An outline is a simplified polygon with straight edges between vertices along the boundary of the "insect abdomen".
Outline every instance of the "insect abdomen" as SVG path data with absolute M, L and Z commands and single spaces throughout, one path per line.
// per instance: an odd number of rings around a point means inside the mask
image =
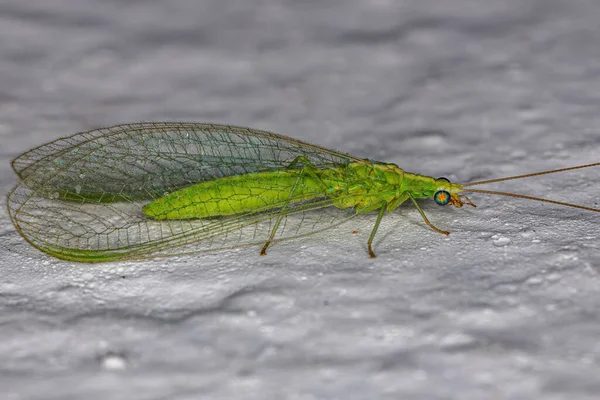
M 214 217 L 266 210 L 282 206 L 290 202 L 305 201 L 324 195 L 322 185 L 310 176 L 300 175 L 299 171 L 278 171 L 274 172 L 266 172 L 226 177 L 200 183 L 181 189 L 155 200 L 143 207 L 143 212 L 149 217 L 160 220 L 171 219 L 185 219 Z

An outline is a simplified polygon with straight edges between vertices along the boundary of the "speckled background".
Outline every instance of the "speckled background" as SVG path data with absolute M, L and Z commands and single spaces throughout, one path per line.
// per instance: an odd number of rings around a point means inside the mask
M 408 204 L 386 218 L 376 241 L 377 260 L 367 258 L 366 241 L 375 214 L 335 232 L 276 244 L 264 258 L 253 248 L 152 261 L 89 265 L 58 261 L 28 246 L 15 231 L 4 208 L 0 210 L 0 390 L 3 399 L 479 399 L 597 399 L 600 393 L 600 259 L 597 214 L 538 203 L 473 195 L 478 209 L 442 209 L 429 200 L 421 203 L 432 222 L 453 232 L 447 239 L 424 227 L 416 210 Z M 7 0 L 0 2 L 0 196 L 17 183 L 9 160 L 28 148 L 71 133 L 122 122 L 172 120 L 212 121 L 271 130 L 368 158 L 394 162 L 407 170 L 465 182 L 599 161 L 600 139 L 600 4 L 595 0 L 376 0 L 369 1 L 219 0 L 187 1 Z M 600 192 L 597 168 L 497 185 L 503 189 L 595 206 Z

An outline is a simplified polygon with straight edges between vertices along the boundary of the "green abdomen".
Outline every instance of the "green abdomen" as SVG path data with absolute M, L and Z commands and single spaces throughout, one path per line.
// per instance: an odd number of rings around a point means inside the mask
M 309 200 L 325 195 L 325 190 L 322 183 L 310 176 L 300 174 L 298 170 L 267 172 L 225 177 L 210 181 L 199 183 L 174 192 L 155 200 L 143 207 L 143 212 L 149 217 L 160 220 L 202 218 L 230 215 L 271 209 L 288 203 Z

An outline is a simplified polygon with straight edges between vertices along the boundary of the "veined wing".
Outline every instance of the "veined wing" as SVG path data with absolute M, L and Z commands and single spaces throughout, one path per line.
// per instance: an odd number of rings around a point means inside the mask
M 159 255 L 180 254 L 265 242 L 274 226 L 274 219 L 283 213 L 283 219 L 275 237 L 281 239 L 305 235 L 329 228 L 351 218 L 353 214 L 332 208 L 332 201 L 325 196 L 296 204 L 281 204 L 247 214 L 211 219 L 155 221 L 142 214 L 141 208 L 150 201 L 170 192 L 195 183 L 227 176 L 286 168 L 297 157 L 302 156 L 318 169 L 344 165 L 358 158 L 267 132 L 229 126 L 188 123 L 141 123 L 82 133 L 43 145 L 20 156 L 12 164 L 22 180 L 8 196 L 8 209 L 14 224 L 23 237 L 36 247 L 57 257 L 78 261 L 104 261 L 129 258 L 146 258 Z
M 53 191 L 52 195 L 73 200 L 86 200 L 110 202 L 123 199 L 152 199 L 195 183 L 227 176 L 285 168 L 298 157 L 304 157 L 317 168 L 327 168 L 342 165 L 358 160 L 356 157 L 269 132 L 247 128 L 223 125 L 176 122 L 127 124 L 80 133 L 54 141 L 31 150 L 16 158 L 12 164 L 15 171 L 29 187 Z
M 325 197 L 290 205 L 283 202 L 277 206 L 254 212 L 217 218 L 178 220 L 151 220 L 140 211 L 145 202 L 135 201 L 109 203 L 105 202 L 91 203 L 50 199 L 30 191 L 24 185 L 19 185 L 9 195 L 9 210 L 15 226 L 21 235 L 33 246 L 58 258 L 83 262 L 98 262 L 131 259 L 141 259 L 161 256 L 186 254 L 265 243 L 274 227 L 275 219 L 282 216 L 275 241 L 304 236 L 337 226 L 356 216 L 352 210 L 340 210 L 332 206 L 332 200 Z

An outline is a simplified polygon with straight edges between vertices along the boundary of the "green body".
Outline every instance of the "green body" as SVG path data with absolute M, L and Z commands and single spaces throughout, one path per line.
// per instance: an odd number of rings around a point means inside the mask
M 173 220 L 216 217 L 264 211 L 295 203 L 317 199 L 325 196 L 333 200 L 333 206 L 340 209 L 355 208 L 357 214 L 361 214 L 381 208 L 384 203 L 387 211 L 392 211 L 411 196 L 415 198 L 431 198 L 437 190 L 446 190 L 452 193 L 460 190 L 460 185 L 426 176 L 406 172 L 394 164 L 388 164 L 364 160 L 335 168 L 323 169 L 316 169 L 309 164 L 301 169 L 292 169 L 270 172 L 261 172 L 220 178 L 215 180 L 199 183 L 166 195 L 155 200 L 143 207 L 143 212 L 149 217 L 159 220 Z

